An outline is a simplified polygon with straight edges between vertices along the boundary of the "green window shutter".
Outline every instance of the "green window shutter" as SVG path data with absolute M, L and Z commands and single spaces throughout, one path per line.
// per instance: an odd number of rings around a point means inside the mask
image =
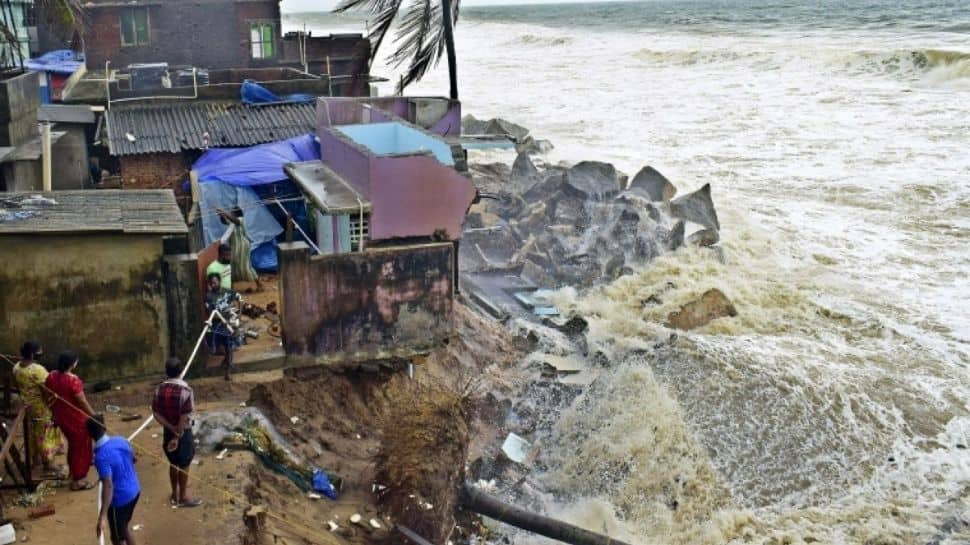
M 133 45 L 135 43 L 135 36 L 133 14 L 130 10 L 123 10 L 120 14 L 120 21 L 122 45 Z
M 262 26 L 262 36 L 264 57 L 267 58 L 273 57 L 274 54 L 273 49 L 273 27 L 267 24 Z
M 139 9 L 135 9 L 133 15 L 137 44 L 148 44 L 150 40 L 149 33 L 148 11 L 147 8 L 141 8 Z

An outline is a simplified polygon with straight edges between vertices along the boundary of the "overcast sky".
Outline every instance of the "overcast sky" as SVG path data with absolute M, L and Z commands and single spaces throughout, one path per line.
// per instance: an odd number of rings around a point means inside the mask
M 329 11 L 337 2 L 337 0 L 282 0 L 281 5 L 282 12 Z M 578 0 L 461 0 L 462 5 L 468 6 L 477 5 L 512 4 L 560 3 Z M 582 0 L 585 1 L 605 1 L 603 0 Z

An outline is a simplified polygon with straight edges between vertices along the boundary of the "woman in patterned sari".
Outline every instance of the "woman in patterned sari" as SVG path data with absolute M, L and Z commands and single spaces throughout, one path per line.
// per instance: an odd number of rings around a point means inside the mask
M 54 459 L 56 455 L 62 453 L 64 447 L 61 435 L 54 422 L 52 413 L 48 405 L 46 393 L 43 386 L 48 375 L 47 370 L 37 361 L 43 351 L 38 342 L 28 341 L 21 348 L 22 359 L 14 366 L 13 374 L 17 383 L 21 397 L 26 407 L 26 417 L 30 419 L 32 454 L 35 462 L 39 461 L 43 466 L 46 473 L 57 475 L 64 475 L 64 468 L 55 466 Z

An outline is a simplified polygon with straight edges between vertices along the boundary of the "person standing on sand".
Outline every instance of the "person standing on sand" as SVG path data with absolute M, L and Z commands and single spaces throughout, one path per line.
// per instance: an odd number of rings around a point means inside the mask
M 101 507 L 95 533 L 99 539 L 106 524 L 109 528 L 111 544 L 116 545 L 136 545 L 134 535 L 129 526 L 135 508 L 139 499 L 141 488 L 134 465 L 135 461 L 134 452 L 130 443 L 122 437 L 114 437 L 107 435 L 103 422 L 94 418 L 88 418 L 85 425 L 89 438 L 89 443 L 94 440 L 94 462 L 103 486 L 101 494 Z
M 179 378 L 183 368 L 182 362 L 177 358 L 171 358 L 166 361 L 165 368 L 167 379 L 156 388 L 152 404 L 154 417 L 163 427 L 163 449 L 170 464 L 169 473 L 171 488 L 170 505 L 182 507 L 195 507 L 202 504 L 200 500 L 192 498 L 188 495 L 188 472 L 195 453 L 195 448 L 192 430 L 191 414 L 194 410 L 194 397 L 192 389 L 186 382 Z
M 66 477 L 65 468 L 54 465 L 54 457 L 64 451 L 63 440 L 53 418 L 49 405 L 48 395 L 44 389 L 44 385 L 49 373 L 37 360 L 43 355 L 42 347 L 36 341 L 26 341 L 21 348 L 21 360 L 14 366 L 13 373 L 29 418 L 31 423 L 31 441 L 35 463 L 39 461 L 47 473 L 62 478 Z
M 51 372 L 44 381 L 48 392 L 54 420 L 67 439 L 68 447 L 68 463 L 70 476 L 72 480 L 71 490 L 88 490 L 94 485 L 85 480 L 91 465 L 93 456 L 91 442 L 86 429 L 86 422 L 89 417 L 94 416 L 94 411 L 85 397 L 83 382 L 74 372 L 79 363 L 77 354 L 69 350 L 59 354 L 58 370 Z

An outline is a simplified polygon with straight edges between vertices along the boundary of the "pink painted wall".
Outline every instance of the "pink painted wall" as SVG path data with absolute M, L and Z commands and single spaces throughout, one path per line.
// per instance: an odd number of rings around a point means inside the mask
M 371 163 L 369 154 L 365 148 L 355 145 L 347 138 L 338 136 L 336 132 L 321 126 L 318 130 L 322 161 L 335 172 L 342 177 L 366 198 L 370 198 Z
M 443 165 L 429 155 L 414 155 L 405 157 L 371 157 L 371 193 L 372 213 L 370 223 L 370 238 L 375 240 L 393 238 L 430 235 L 439 230 L 445 231 L 450 239 L 460 239 L 461 228 L 466 213 L 475 195 L 475 189 L 470 180 L 449 167 Z

